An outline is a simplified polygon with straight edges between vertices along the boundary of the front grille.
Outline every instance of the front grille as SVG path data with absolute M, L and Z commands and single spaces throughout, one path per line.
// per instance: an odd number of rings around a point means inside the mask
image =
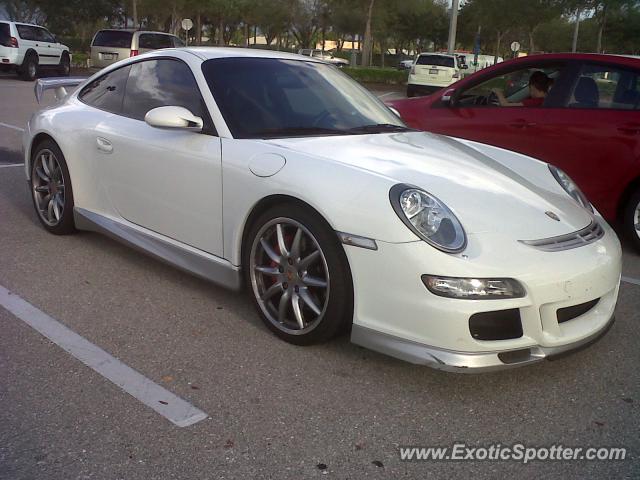
M 594 307 L 599 301 L 599 298 L 594 300 L 577 305 L 561 308 L 557 310 L 557 317 L 558 323 L 562 323 L 571 320 L 580 316 L 586 313 Z
M 599 222 L 593 221 L 590 225 L 578 231 L 572 233 L 544 239 L 532 240 L 518 240 L 522 243 L 533 247 L 543 251 L 552 252 L 561 251 L 580 247 L 594 242 L 603 237 L 605 232 Z

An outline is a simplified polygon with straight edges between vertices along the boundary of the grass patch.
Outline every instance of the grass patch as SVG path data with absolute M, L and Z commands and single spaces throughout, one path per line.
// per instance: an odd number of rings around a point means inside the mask
M 391 68 L 365 67 L 346 67 L 342 69 L 342 71 L 357 81 L 363 83 L 373 83 L 384 84 L 403 85 L 407 83 L 408 75 L 408 71 L 402 71 Z

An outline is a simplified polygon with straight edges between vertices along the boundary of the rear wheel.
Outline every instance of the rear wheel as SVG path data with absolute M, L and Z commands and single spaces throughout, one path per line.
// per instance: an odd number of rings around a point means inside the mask
M 248 235 L 244 250 L 243 263 L 246 267 L 246 281 L 258 311 L 266 326 L 282 339 L 297 345 L 306 345 L 323 342 L 335 336 L 351 324 L 353 310 L 353 291 L 350 271 L 345 253 L 334 231 L 314 212 L 296 205 L 281 205 L 270 208 L 255 221 Z
M 23 64 L 20 70 L 20 75 L 23 80 L 28 81 L 34 81 L 37 75 L 38 65 L 38 60 L 37 56 L 33 53 L 29 53 L 24 60 Z
M 64 52 L 61 57 L 61 58 L 58 71 L 61 76 L 69 76 L 71 68 L 70 63 L 70 58 L 68 53 Z
M 72 188 L 69 174 L 65 159 L 57 144 L 51 140 L 46 140 L 38 145 L 34 150 L 31 160 L 31 177 L 30 182 L 33 204 L 39 219 L 45 229 L 54 234 L 62 235 L 71 233 L 75 231 L 73 216 L 74 201 Z
M 623 221 L 623 227 L 627 235 L 635 245 L 636 249 L 640 250 L 640 189 L 637 189 L 631 197 L 627 205 Z

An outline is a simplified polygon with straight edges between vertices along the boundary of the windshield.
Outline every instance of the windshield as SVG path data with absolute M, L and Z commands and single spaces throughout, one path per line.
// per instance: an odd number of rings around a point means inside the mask
M 209 60 L 203 63 L 202 70 L 212 93 L 234 138 L 268 138 L 321 135 L 336 135 L 374 133 L 407 130 L 401 120 L 373 95 L 333 66 L 317 62 L 266 58 L 221 58 Z
M 452 57 L 437 55 L 420 55 L 416 62 L 417 65 L 421 65 L 438 66 L 454 68 L 454 58 Z

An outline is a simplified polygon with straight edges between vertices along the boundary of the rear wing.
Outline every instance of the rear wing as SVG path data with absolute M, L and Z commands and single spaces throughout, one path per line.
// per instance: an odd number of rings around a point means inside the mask
M 37 102 L 40 103 L 45 91 L 53 89 L 55 90 L 55 96 L 57 100 L 61 100 L 66 97 L 68 93 L 65 87 L 74 87 L 79 85 L 86 81 L 86 78 L 80 77 L 72 77 L 70 78 L 54 78 L 38 79 L 34 87 L 34 92 Z

